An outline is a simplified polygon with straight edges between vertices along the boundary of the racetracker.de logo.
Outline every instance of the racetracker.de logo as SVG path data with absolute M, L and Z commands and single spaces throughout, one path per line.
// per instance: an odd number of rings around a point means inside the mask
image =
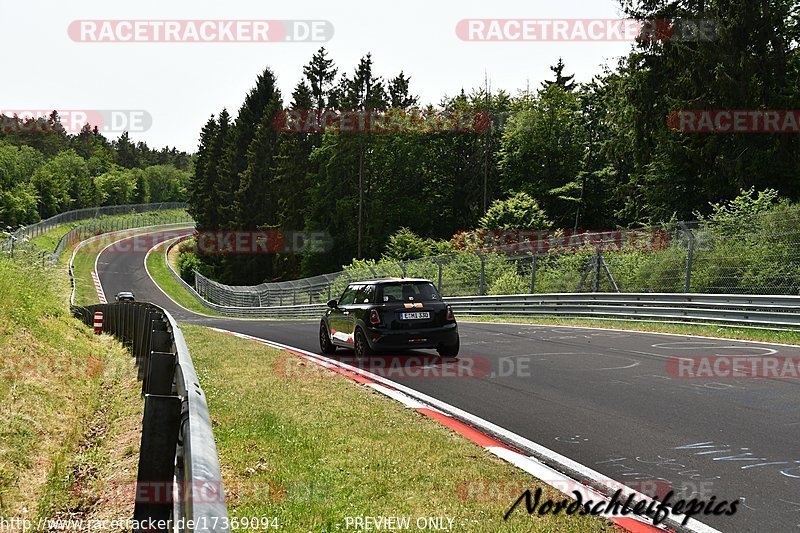
M 274 128 L 280 132 L 297 134 L 320 133 L 331 131 L 342 133 L 380 134 L 399 133 L 482 133 L 492 128 L 492 118 L 486 112 L 466 110 L 446 110 L 396 109 L 382 110 L 288 109 L 276 113 L 273 119 Z
M 286 500 L 290 487 L 294 492 L 295 486 L 288 487 L 270 480 L 254 480 L 228 479 L 224 483 L 218 480 L 178 482 L 172 480 L 144 481 L 99 481 L 80 484 L 76 487 L 77 492 L 87 497 L 101 495 L 109 501 L 122 502 L 134 501 L 139 504 L 167 505 L 182 501 L 185 494 L 190 492 L 192 501 L 196 504 L 224 504 L 241 499 L 251 501 L 255 498 L 275 503 L 281 503 Z M 308 489 L 296 491 L 302 496 Z
M 354 355 L 338 356 L 336 360 L 352 367 L 389 379 L 424 379 L 439 380 L 479 379 L 497 375 L 489 359 L 478 356 L 463 356 L 457 359 L 443 359 L 430 355 L 418 355 L 376 355 L 365 358 L 360 358 Z M 310 362 L 291 357 L 283 357 L 275 360 L 272 367 L 278 375 L 290 378 L 303 378 L 316 379 L 326 375 L 323 369 L 331 366 L 320 366 Z M 511 375 L 515 372 L 511 364 L 501 371 Z M 334 331 L 332 333 L 347 342 L 348 335 Z
M 578 250 L 589 247 L 606 251 L 639 250 L 643 251 L 664 250 L 670 242 L 670 235 L 663 230 L 655 229 L 594 231 L 582 230 L 562 230 L 556 231 L 544 230 L 504 229 L 502 230 L 477 230 L 464 233 L 465 242 L 472 244 L 477 248 L 487 253 L 547 253 L 551 251 Z
M 791 379 L 800 378 L 800 357 L 766 356 L 685 356 L 670 358 L 667 363 L 667 373 L 670 377 L 685 379 L 702 379 L 706 378 L 721 379 L 727 378 L 732 379 L 756 378 Z
M 121 133 L 125 131 L 132 133 L 145 132 L 151 128 L 153 121 L 151 114 L 144 110 L 107 110 L 73 109 L 58 110 L 48 109 L 0 109 L 0 128 L 5 133 L 56 133 L 62 130 L 50 118 L 54 111 L 58 114 L 60 127 L 68 134 L 79 134 L 86 125 L 93 129 L 97 128 L 100 133 Z
M 272 230 L 264 231 L 221 231 L 198 232 L 194 234 L 194 252 L 205 255 L 232 254 L 251 255 L 284 253 L 288 254 L 325 253 L 333 247 L 332 240 L 327 232 L 308 232 L 290 231 L 284 232 Z M 142 234 L 136 234 L 129 238 L 122 238 L 109 245 L 107 241 L 100 239 L 89 242 L 81 248 L 79 253 L 146 253 L 163 242 L 183 236 L 181 232 L 176 230 L 176 232 Z
M 457 23 L 456 34 L 462 41 L 481 42 L 568 42 L 572 41 L 601 42 L 622 41 L 627 42 L 682 41 L 682 42 L 715 40 L 717 33 L 717 24 L 714 20 L 664 19 L 643 20 L 631 19 L 463 19 Z
M 68 34 L 71 40 L 77 42 L 104 43 L 262 43 L 273 42 L 328 42 L 334 35 L 333 23 L 323 20 L 220 20 L 74 20 L 68 27 Z
M 687 133 L 784 133 L 795 134 L 800 133 L 800 111 L 796 110 L 676 110 L 669 114 L 667 120 L 668 127 L 675 131 Z
M 105 366 L 101 358 L 93 355 L 80 359 L 52 356 L 32 356 L 28 354 L 9 354 L 0 359 L 0 377 L 7 379 L 32 381 L 41 380 L 61 380 L 69 378 L 87 379 L 97 377 L 103 373 Z

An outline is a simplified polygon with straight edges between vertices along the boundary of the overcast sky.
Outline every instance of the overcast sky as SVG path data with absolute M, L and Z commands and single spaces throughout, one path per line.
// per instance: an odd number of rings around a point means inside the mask
M 426 103 L 437 103 L 443 95 L 482 85 L 486 72 L 494 88 L 515 92 L 529 84 L 534 89 L 551 74 L 547 67 L 563 56 L 569 73 L 575 73 L 577 81 L 588 81 L 605 64 L 630 50 L 630 42 L 465 42 L 456 35 L 456 24 L 463 19 L 610 19 L 623 17 L 616 0 L 530 0 L 405 0 L 399 3 L 371 0 L 295 0 L 291 2 L 236 0 L 226 2 L 202 0 L 141 0 L 134 2 L 39 0 L 0 0 L 3 28 L 0 34 L 3 80 L 0 86 L 0 110 L 72 109 L 89 110 L 144 110 L 153 118 L 150 129 L 130 135 L 155 147 L 170 145 L 188 151 L 195 151 L 199 130 L 210 115 L 225 107 L 234 115 L 258 74 L 269 65 L 277 75 L 286 101 L 301 75 L 302 67 L 322 44 L 318 42 L 226 43 L 107 43 L 75 42 L 67 32 L 74 20 L 98 19 L 153 20 L 198 19 L 291 20 L 325 20 L 331 22 L 336 34 L 324 44 L 339 68 L 350 72 L 363 54 L 372 52 L 377 73 L 388 78 L 402 70 L 412 77 L 412 91 Z

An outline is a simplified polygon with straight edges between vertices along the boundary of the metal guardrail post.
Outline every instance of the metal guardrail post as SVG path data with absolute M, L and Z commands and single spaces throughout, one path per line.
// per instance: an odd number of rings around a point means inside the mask
M 145 402 L 140 453 L 138 467 L 136 497 L 133 519 L 146 524 L 149 519 L 166 524 L 170 523 L 173 518 L 174 503 L 172 499 L 175 461 L 179 432 L 175 430 L 180 427 L 181 413 L 181 399 L 176 396 L 158 396 L 147 394 L 145 398 Z M 152 533 L 152 529 L 139 528 L 139 532 Z M 171 531 L 170 526 L 156 531 Z
M 167 329 L 166 323 L 161 319 L 154 320 L 152 328 L 153 328 L 151 335 L 150 348 L 142 359 L 138 362 L 138 379 L 143 382 L 142 393 L 147 393 L 149 370 L 148 366 L 150 352 L 156 352 L 165 353 L 170 351 L 172 342 L 171 334 Z
M 169 352 L 150 351 L 148 357 L 148 373 L 146 377 L 147 389 L 146 394 L 161 395 L 163 396 L 172 394 L 172 386 L 175 376 L 176 354 Z
M 480 258 L 481 264 L 480 268 L 479 291 L 479 295 L 483 296 L 485 293 L 485 255 L 478 253 L 478 257 Z
M 134 519 L 147 526 L 149 521 L 162 521 L 163 528 L 148 531 L 174 532 L 177 520 L 198 525 L 191 529 L 185 526 L 183 531 L 211 531 L 222 533 L 230 531 L 219 463 L 206 401 L 184 339 L 175 321 L 166 311 L 151 304 L 137 302 L 104 304 L 72 308 L 73 315 L 91 326 L 95 310 L 104 312 L 104 330 L 122 340 L 127 336 L 132 353 L 137 361 L 148 368 L 139 463 L 134 511 Z M 176 478 L 178 482 L 179 501 L 173 498 Z M 165 354 L 150 348 L 165 348 Z M 215 492 L 209 500 L 209 490 Z
M 596 251 L 594 263 L 594 281 L 593 292 L 600 292 L 600 287 L 601 265 L 602 260 L 601 251 L 599 246 Z
M 679 225 L 687 236 L 689 240 L 685 270 L 685 279 L 684 292 L 689 294 L 691 287 L 691 275 L 692 271 L 695 247 L 695 238 L 692 231 L 688 228 L 684 222 L 680 222 Z

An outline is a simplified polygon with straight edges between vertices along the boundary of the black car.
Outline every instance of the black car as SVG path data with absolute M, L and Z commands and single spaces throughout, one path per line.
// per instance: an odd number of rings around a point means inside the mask
M 116 294 L 115 299 L 117 301 L 135 301 L 135 298 L 133 293 L 128 291 L 123 291 Z
M 436 288 L 430 281 L 422 279 L 388 279 L 350 283 L 339 299 L 328 302 L 328 308 L 321 321 L 319 335 L 321 351 L 326 354 L 333 354 L 338 347 L 352 348 L 358 356 L 367 356 L 379 351 L 399 351 L 413 349 L 436 349 L 441 357 L 457 357 L 459 350 L 459 338 L 457 324 L 450 306 L 443 302 Z

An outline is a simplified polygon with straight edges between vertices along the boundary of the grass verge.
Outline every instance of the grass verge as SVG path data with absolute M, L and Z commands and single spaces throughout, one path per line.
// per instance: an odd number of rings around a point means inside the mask
M 167 267 L 165 259 L 166 249 L 172 241 L 167 241 L 152 249 L 147 258 L 146 265 L 147 270 L 158 286 L 168 294 L 172 299 L 185 308 L 197 313 L 220 317 L 226 316 L 202 305 L 174 276 Z M 176 246 L 172 251 L 172 257 L 178 251 Z
M 129 223 L 134 222 L 139 226 L 145 226 L 171 223 L 180 221 L 179 217 L 186 216 L 185 210 L 168 210 L 134 214 L 128 214 L 97 218 L 71 222 L 56 226 L 47 232 L 32 239 L 29 243 L 49 252 L 53 252 L 61 238 L 71 230 L 81 225 L 101 222 L 109 227 L 109 231 L 124 229 Z
M 541 325 L 557 325 L 581 327 L 589 327 L 649 332 L 704 336 L 711 337 L 800 345 L 800 331 L 777 331 L 753 328 L 692 324 L 681 324 L 635 321 L 580 319 L 574 318 L 540 317 L 535 318 L 506 316 L 500 317 L 465 317 L 459 317 L 460 322 L 500 322 Z
M 107 336 L 98 337 L 71 316 L 66 304 L 68 291 L 63 265 L 44 267 L 0 257 L 0 429 L 0 518 L 46 519 L 68 514 L 130 516 L 133 499 L 101 498 L 93 486 L 110 476 L 135 476 L 138 454 L 141 405 L 135 371 L 129 354 L 119 343 Z
M 196 326 L 181 325 L 208 400 L 232 518 L 274 517 L 282 529 L 290 531 L 333 531 L 346 528 L 346 516 L 409 516 L 413 524 L 418 517 L 448 517 L 454 519 L 453 531 L 600 531 L 612 528 L 605 519 L 561 515 L 531 516 L 517 510 L 506 523 L 502 517 L 524 488 L 537 488 L 540 482 L 433 421 L 363 386 L 278 350 Z M 469 490 L 476 482 L 503 490 L 478 494 Z M 542 487 L 548 496 L 561 500 L 558 492 Z

